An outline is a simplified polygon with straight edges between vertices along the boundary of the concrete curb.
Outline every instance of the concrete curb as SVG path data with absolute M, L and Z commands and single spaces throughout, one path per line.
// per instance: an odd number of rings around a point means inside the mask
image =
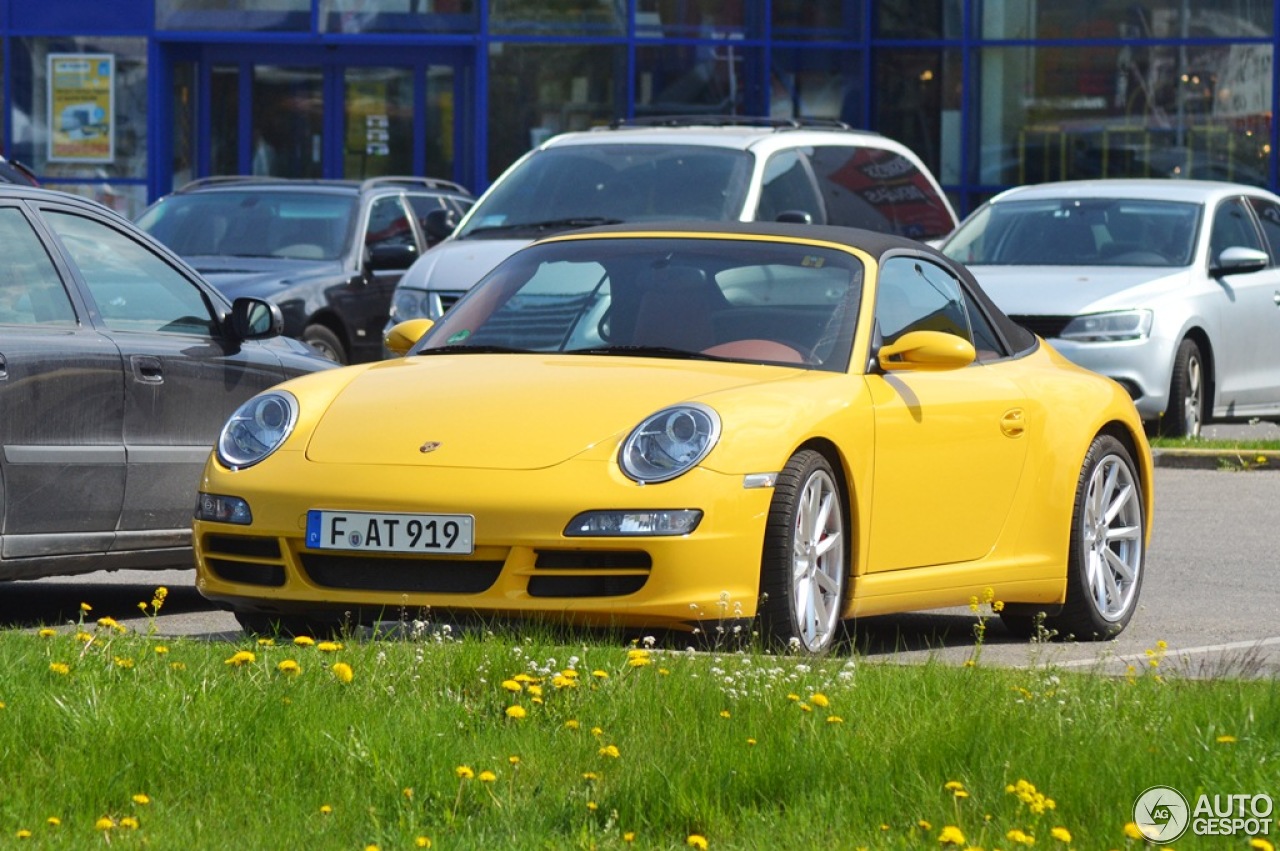
M 1233 471 L 1280 470 L 1280 451 L 1273 450 L 1221 449 L 1152 449 L 1154 466 L 1167 468 L 1212 469 Z

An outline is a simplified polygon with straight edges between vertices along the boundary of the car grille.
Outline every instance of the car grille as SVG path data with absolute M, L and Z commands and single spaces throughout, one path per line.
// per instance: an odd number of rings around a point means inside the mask
M 597 551 L 581 550 L 566 551 L 541 550 L 536 553 L 535 574 L 528 582 L 528 592 L 531 597 L 544 598 L 576 598 L 624 596 L 638 592 L 647 583 L 652 565 L 650 556 L 644 552 Z
M 1058 338 L 1069 323 L 1077 317 L 1071 316 L 1019 315 L 1011 315 L 1010 319 L 1039 336 L 1046 339 Z
M 205 563 L 209 570 L 225 581 L 268 587 L 281 587 L 285 584 L 286 578 L 279 541 L 275 538 L 220 535 L 206 535 L 203 544 Z
M 465 291 L 439 291 L 437 295 L 439 311 L 441 315 L 455 304 L 465 293 Z
M 493 585 L 502 570 L 503 561 L 452 559 L 433 559 L 304 553 L 298 554 L 302 568 L 315 584 L 331 588 L 412 593 L 474 594 L 483 592 Z

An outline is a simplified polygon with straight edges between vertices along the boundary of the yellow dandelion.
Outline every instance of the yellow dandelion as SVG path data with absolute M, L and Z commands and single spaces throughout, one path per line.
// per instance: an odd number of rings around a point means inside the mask
M 612 744 L 599 748 L 598 755 L 616 759 L 620 757 L 620 752 L 616 745 Z
M 74 637 L 76 641 L 83 643 L 91 643 L 95 638 L 90 634 L 82 630 L 76 633 Z
M 605 671 L 598 669 L 592 671 L 592 676 L 598 679 L 605 679 L 609 677 L 609 674 Z
M 508 759 L 509 764 L 515 766 L 519 764 L 521 760 L 518 755 L 510 755 Z
M 70 667 L 66 663 L 58 662 L 54 662 L 49 664 L 49 670 L 55 674 L 64 675 L 68 675 L 70 671 Z
M 274 638 L 268 637 L 258 637 L 257 642 L 258 646 L 265 647 L 271 647 L 275 645 L 275 641 Z
M 490 770 L 485 770 L 480 772 L 477 779 L 483 783 L 494 783 L 497 779 L 496 773 Z
M 347 663 L 339 662 L 331 666 L 331 670 L 335 677 L 344 684 L 348 684 L 353 681 L 354 675 L 352 668 Z
M 731 714 L 729 710 L 721 710 L 719 714 L 721 718 L 730 718 Z
M 225 664 L 236 667 L 254 663 L 256 660 L 256 655 L 249 651 L 238 651 L 231 657 L 225 660 Z
M 92 608 L 90 604 L 83 602 L 80 605 L 80 611 L 86 613 L 91 612 Z
M 365 846 L 364 851 L 380 851 L 379 846 L 371 843 Z
M 636 835 L 634 831 L 628 831 L 623 833 L 622 837 L 623 843 L 633 843 L 635 839 Z
M 16 833 L 16 838 L 21 840 L 25 839 L 29 839 L 32 835 L 31 831 L 26 829 L 19 829 Z
M 1133 822 L 1127 822 L 1123 828 L 1123 832 L 1126 838 L 1136 840 L 1144 839 L 1145 837 L 1140 828 Z
M 316 645 L 317 650 L 321 652 L 331 653 L 339 651 L 343 649 L 343 645 L 341 643 L 330 641 L 323 641 Z
M 405 799 L 411 800 L 414 795 L 414 791 L 412 787 L 407 787 L 402 790 L 402 794 Z
M 302 635 L 294 637 L 293 642 L 295 646 L 304 647 L 312 646 L 316 643 L 314 639 L 308 636 Z
M 591 811 L 597 811 L 598 807 L 597 803 L 593 801 L 588 801 L 586 804 L 587 809 Z
M 596 782 L 599 778 L 598 774 L 594 772 L 585 772 L 581 775 L 583 779 L 588 782 Z
M 288 675 L 297 675 L 301 673 L 301 669 L 299 664 L 296 660 L 290 659 L 286 659 L 277 664 L 277 670 L 282 673 Z
M 1070 843 L 1072 839 L 1071 833 L 1064 827 L 1058 826 L 1052 828 L 1050 832 L 1051 836 L 1055 839 L 1065 843 Z
M 527 712 L 523 706 L 517 704 L 507 707 L 506 712 L 507 717 L 518 720 L 527 717 Z
M 46 824 L 51 827 L 56 827 L 60 826 L 62 822 L 60 818 L 55 816 L 52 816 L 46 819 Z
M 144 793 L 137 793 L 132 796 L 131 800 L 136 804 L 141 806 L 145 806 L 151 803 L 149 796 Z
M 169 653 L 169 648 L 164 645 L 157 645 L 154 649 L 154 653 L 158 655 L 164 655 Z
M 1236 743 L 1238 739 L 1234 736 L 1230 735 L 1221 735 L 1216 738 L 1216 743 L 1227 744 Z
M 757 740 L 754 738 L 748 738 L 746 741 L 749 746 L 754 746 L 757 744 Z
M 917 824 L 922 830 L 926 831 L 930 831 L 932 827 L 931 823 L 926 820 L 922 819 L 918 820 Z
M 44 628 L 39 630 L 38 635 L 45 638 L 53 637 L 57 635 L 57 631 L 51 628 Z
M 787 701 L 798 702 L 800 699 L 799 695 L 791 693 L 786 696 Z
M 471 767 L 464 765 L 460 765 L 455 768 L 455 774 L 459 779 L 466 780 L 473 779 L 475 775 L 474 771 Z
M 640 649 L 632 649 L 627 652 L 628 659 L 643 658 L 650 658 L 650 651 L 646 649 Z
M 811 706 L 806 703 L 800 703 L 799 708 L 802 712 L 809 713 L 813 711 Z
M 708 840 L 700 834 L 690 834 L 686 840 L 686 844 L 691 847 L 705 851 L 708 847 Z
M 501 682 L 501 687 L 509 692 L 518 693 L 523 691 L 523 687 L 521 683 L 513 679 L 508 679 Z
M 169 664 L 171 669 L 177 671 L 181 671 L 186 669 L 186 666 L 184 662 L 173 662 Z
M 646 656 L 642 657 L 637 657 L 629 659 L 627 663 L 630 667 L 640 667 L 647 666 L 652 664 L 652 660 Z
M 580 727 L 580 722 L 574 719 L 568 719 L 564 725 L 566 729 L 573 730 L 578 730 Z
M 958 827 L 951 825 L 947 825 L 942 828 L 938 835 L 938 843 L 945 845 L 964 845 L 966 841 L 964 835 Z
M 1249 847 L 1258 851 L 1274 851 L 1274 847 L 1272 843 L 1263 838 L 1255 837 L 1250 840 Z
M 829 705 L 829 699 L 825 694 L 819 693 L 815 693 L 810 696 L 809 701 L 812 705 L 823 708 L 827 708 Z
M 1034 844 L 1034 837 L 1019 829 L 1014 828 L 1007 832 L 1006 837 L 1009 841 L 1021 844 L 1028 845 Z
M 970 797 L 969 793 L 963 789 L 958 789 L 953 792 L 953 796 L 957 799 L 966 799 Z
M 572 680 L 577 679 L 579 675 L 578 671 L 571 669 L 566 669 L 560 672 L 560 676 Z
M 133 830 L 139 829 L 140 823 L 136 817 L 128 816 L 120 819 L 119 824 L 121 827 Z
M 603 730 L 600 726 L 596 726 L 591 728 L 591 735 L 598 737 L 603 735 Z
M 665 668 L 658 668 L 658 674 L 662 676 L 666 676 L 670 674 L 669 670 Z
M 115 821 L 109 817 L 104 816 L 98 819 L 95 823 L 95 829 L 102 831 L 112 830 L 116 825 Z
M 330 805 L 325 804 L 320 806 L 319 811 L 320 815 L 330 815 L 333 811 Z
M 964 789 L 964 784 L 959 781 L 949 781 L 944 785 L 944 789 L 951 791 L 955 791 Z
M 535 703 L 542 696 L 543 690 L 541 686 L 536 684 L 531 684 L 526 687 L 526 692 L 535 699 Z
M 512 678 L 518 682 L 523 683 L 529 683 L 538 682 L 535 678 L 528 674 L 523 672 L 516 675 Z
M 432 842 L 430 838 L 425 836 L 419 836 L 415 838 L 415 847 L 420 848 L 432 848 Z
M 826 722 L 829 724 L 840 724 L 844 723 L 844 719 L 837 715 L 831 715 L 826 718 Z

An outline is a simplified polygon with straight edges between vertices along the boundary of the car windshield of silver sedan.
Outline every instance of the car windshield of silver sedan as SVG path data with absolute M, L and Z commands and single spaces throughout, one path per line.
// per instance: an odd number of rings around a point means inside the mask
M 338 260 L 344 254 L 357 203 L 354 197 L 331 194 L 256 189 L 243 191 L 223 190 L 172 196 L 149 209 L 137 222 L 140 227 L 184 257 L 206 256 L 269 257 L 299 260 Z
M 968 265 L 1101 266 L 1182 267 L 1191 264 L 1202 208 L 1199 204 L 1149 199 L 1072 198 L 998 202 L 986 206 L 960 227 L 941 249 L 948 257 Z
M 581 227 L 591 224 L 671 219 L 737 220 L 749 184 L 752 156 L 742 151 L 697 146 L 608 144 L 597 146 L 574 146 L 540 151 L 521 164 L 483 199 L 455 236 L 501 238 Z
M 494 270 L 442 318 L 413 350 L 413 354 L 525 352 L 728 360 L 832 371 L 847 370 L 863 278 L 863 266 L 855 256 L 832 248 L 743 240 L 680 238 L 598 238 L 539 244 L 520 252 Z

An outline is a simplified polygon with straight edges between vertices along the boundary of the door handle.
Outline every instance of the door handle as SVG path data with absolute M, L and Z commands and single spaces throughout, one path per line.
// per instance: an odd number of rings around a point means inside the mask
M 1273 296 L 1273 300 L 1276 305 L 1280 307 L 1280 290 L 1276 290 Z
M 163 383 L 163 369 L 161 359 L 155 356 L 139 355 L 130 355 L 131 370 L 135 380 L 143 383 L 156 384 Z
M 1026 426 L 1024 413 L 1022 409 L 1013 409 L 1005 412 L 1002 416 L 1000 424 L 1002 433 L 1007 436 L 1013 438 L 1020 437 L 1025 431 Z

